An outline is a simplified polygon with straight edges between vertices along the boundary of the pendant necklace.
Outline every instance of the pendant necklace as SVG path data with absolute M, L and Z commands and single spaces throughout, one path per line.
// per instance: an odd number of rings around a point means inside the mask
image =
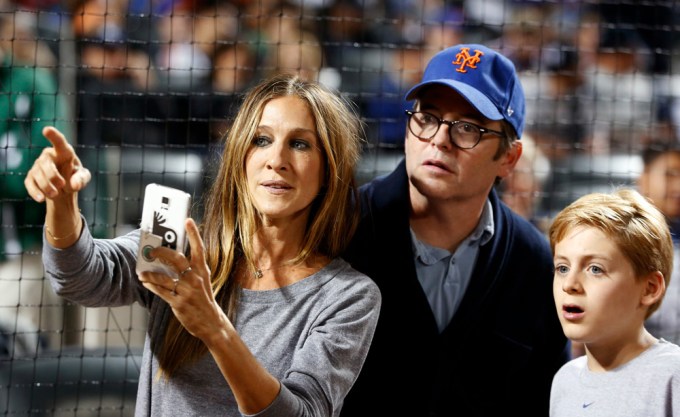
M 285 267 L 292 267 L 296 269 L 302 266 L 303 262 L 298 261 L 297 263 L 293 264 L 289 263 L 296 258 L 293 257 L 279 264 L 265 269 L 261 269 L 260 267 L 253 263 L 253 270 L 252 274 L 257 280 L 263 277 L 265 272 Z M 314 256 L 308 259 L 316 259 Z
M 258 267 L 254 267 L 255 270 L 254 270 L 253 274 L 256 279 L 258 279 L 262 278 L 264 274 L 263 275 L 264 272 L 280 268 L 285 266 L 289 266 L 285 263 L 284 263 L 277 266 L 275 266 L 265 269 L 261 269 Z

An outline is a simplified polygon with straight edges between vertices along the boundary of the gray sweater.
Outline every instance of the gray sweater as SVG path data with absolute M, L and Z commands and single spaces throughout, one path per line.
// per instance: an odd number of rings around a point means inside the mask
M 338 416 L 347 393 L 355 381 L 366 357 L 377 322 L 381 300 L 379 289 L 369 278 L 353 269 L 343 259 L 335 259 L 316 274 L 283 288 L 264 291 L 242 290 L 235 328 L 255 356 L 269 372 L 281 381 L 281 390 L 273 403 L 257 416 Z M 149 310 L 149 323 L 144 347 L 136 406 L 136 416 L 241 416 L 233 395 L 212 357 L 208 354 L 194 364 L 180 368 L 170 380 L 158 379 L 158 363 L 151 347 L 160 343 L 171 311 L 166 303 L 140 285 L 135 272 L 135 261 L 139 240 L 139 231 L 108 240 L 94 239 L 86 227 L 78 242 L 70 248 L 59 250 L 44 242 L 43 257 L 46 273 L 56 294 L 81 305 L 94 307 L 128 305 L 137 302 Z
M 563 366 L 554 377 L 550 401 L 550 417 L 570 416 L 607 417 L 665 417 L 680 416 L 680 347 L 660 338 L 658 342 L 629 362 L 611 371 L 595 373 L 588 369 L 585 356 L 578 357 Z

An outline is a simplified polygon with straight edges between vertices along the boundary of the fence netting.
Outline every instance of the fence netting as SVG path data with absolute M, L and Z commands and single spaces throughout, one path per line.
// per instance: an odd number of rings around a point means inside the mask
M 584 193 L 635 184 L 642 169 L 642 152 L 651 145 L 677 143 L 680 136 L 680 1 L 495 0 L 290 0 L 1 0 L 0 15 L 0 415 L 133 416 L 141 350 L 146 330 L 146 311 L 137 306 L 82 309 L 55 295 L 44 277 L 41 255 L 44 207 L 28 198 L 22 179 L 43 147 L 49 145 L 40 132 L 48 124 L 62 129 L 94 177 L 79 197 L 81 209 L 95 237 L 114 237 L 139 227 L 144 186 L 153 181 L 191 192 L 196 202 L 195 216 L 200 217 L 200 202 L 214 169 L 214 158 L 243 92 L 265 76 L 285 71 L 324 83 L 352 102 L 365 123 L 366 144 L 357 175 L 360 183 L 388 172 L 402 159 L 405 128 L 404 110 L 410 108 L 403 95 L 419 79 L 429 58 L 443 48 L 459 43 L 483 43 L 509 56 L 520 73 L 527 101 L 523 156 L 513 176 L 497 186 L 507 203 L 543 230 L 557 211 Z

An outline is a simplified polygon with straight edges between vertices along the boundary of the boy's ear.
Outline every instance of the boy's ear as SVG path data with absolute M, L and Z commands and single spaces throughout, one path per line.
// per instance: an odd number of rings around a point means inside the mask
M 665 290 L 665 283 L 663 275 L 660 271 L 656 271 L 649 274 L 644 278 L 645 284 L 644 291 L 641 298 L 641 304 L 646 306 L 650 306 L 660 300 L 664 296 Z

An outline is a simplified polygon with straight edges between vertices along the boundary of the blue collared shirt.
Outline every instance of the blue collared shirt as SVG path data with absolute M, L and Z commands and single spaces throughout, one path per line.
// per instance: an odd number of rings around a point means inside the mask
M 493 211 L 491 203 L 487 200 L 477 227 L 458 247 L 454 253 L 444 249 L 431 246 L 417 239 L 411 228 L 411 232 L 417 276 L 432 308 L 440 333 L 444 330 L 457 310 L 470 281 L 473 269 L 481 246 L 489 242 L 494 233 Z

